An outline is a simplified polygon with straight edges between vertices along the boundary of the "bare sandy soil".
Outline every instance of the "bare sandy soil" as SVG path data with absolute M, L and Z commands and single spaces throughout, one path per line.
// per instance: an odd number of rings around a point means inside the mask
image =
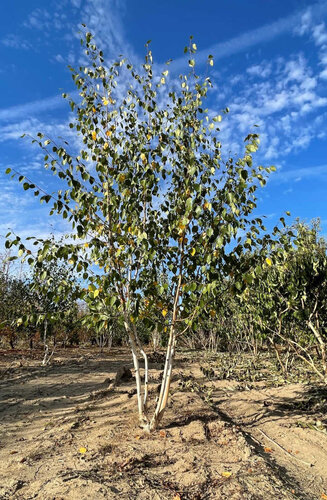
M 172 385 L 172 396 L 161 429 L 149 436 L 138 428 L 136 416 L 136 399 L 133 379 L 121 380 L 114 389 L 111 383 L 122 366 L 131 368 L 129 351 L 115 349 L 101 354 L 87 349 L 66 349 L 58 352 L 51 366 L 40 367 L 41 351 L 31 354 L 26 351 L 0 351 L 0 499 L 83 500 L 120 499 L 231 499 L 327 499 L 327 437 L 324 424 L 327 389 L 318 385 L 290 384 L 271 388 L 263 381 L 250 383 L 219 379 L 213 373 L 205 375 L 199 355 L 191 357 L 183 353 L 178 356 L 175 373 L 179 375 Z M 154 397 L 158 386 L 161 364 L 157 358 L 151 365 L 151 389 Z

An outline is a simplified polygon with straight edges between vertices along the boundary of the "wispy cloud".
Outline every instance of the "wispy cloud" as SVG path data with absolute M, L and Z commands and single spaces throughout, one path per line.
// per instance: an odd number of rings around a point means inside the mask
M 232 110 L 229 117 L 221 124 L 222 136 L 222 142 L 236 149 L 243 135 L 248 133 L 252 125 L 256 124 L 260 126 L 259 131 L 262 143 L 260 149 L 264 161 L 278 161 L 283 156 L 306 149 L 313 139 L 322 139 L 326 136 L 327 102 L 325 84 L 319 82 L 317 71 L 301 52 L 287 57 L 278 56 L 268 62 L 264 61 L 260 62 L 255 66 L 250 66 L 248 71 L 232 76 L 225 85 L 223 77 L 219 87 L 224 95 L 225 104 Z M 221 102 L 220 94 L 217 93 L 217 105 Z M 262 77 L 257 78 L 260 72 Z
M 5 122 L 11 122 L 24 117 L 27 116 L 31 117 L 44 112 L 49 111 L 60 108 L 66 106 L 68 110 L 67 100 L 63 99 L 61 95 L 58 95 L 39 100 L 29 102 L 24 104 L 1 109 L 0 110 L 0 121 Z M 78 92 L 74 91 L 71 95 L 73 99 L 78 96 Z
M 9 48 L 25 50 L 29 50 L 33 47 L 32 46 L 29 42 L 23 39 L 19 36 L 14 34 L 8 34 L 8 35 L 1 39 L 0 43 L 4 46 Z
M 87 23 L 87 28 L 95 34 L 95 39 L 98 44 L 104 51 L 107 56 L 116 58 L 120 53 L 126 56 L 132 57 L 134 62 L 138 59 L 132 47 L 128 42 L 123 23 L 123 18 L 126 11 L 126 4 L 125 0 L 86 0 L 81 11 L 81 21 Z
M 56 11 L 52 12 L 45 8 L 37 8 L 31 12 L 23 24 L 25 28 L 42 31 L 48 34 L 46 35 L 50 37 L 54 30 L 58 31 L 64 29 L 67 25 L 67 15 L 63 12 Z
M 239 53 L 243 52 L 253 47 L 263 43 L 268 42 L 284 34 L 293 32 L 307 13 L 307 9 L 296 12 L 286 17 L 280 19 L 274 22 L 244 33 L 227 41 L 219 43 L 198 52 L 196 58 L 197 64 L 202 64 L 206 62 L 209 54 L 212 54 L 216 60 L 218 60 Z M 316 19 L 327 12 L 327 2 L 323 1 L 316 4 L 310 8 L 310 19 Z M 183 57 L 176 60 L 172 63 L 171 68 L 177 71 L 182 67 L 185 67 L 185 58 Z
M 286 170 L 281 169 L 276 173 L 270 177 L 270 181 L 283 182 L 287 182 L 291 181 L 296 182 L 307 179 L 319 179 L 323 178 L 327 181 L 327 164 L 317 166 L 310 166 L 301 168 Z

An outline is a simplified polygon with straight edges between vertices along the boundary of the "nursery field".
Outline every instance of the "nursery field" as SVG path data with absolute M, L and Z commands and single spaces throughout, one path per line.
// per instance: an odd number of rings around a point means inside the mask
M 96 349 L 73 348 L 57 350 L 50 365 L 41 368 L 42 350 L 2 350 L 0 354 L 0 498 L 56 500 L 79 499 L 97 500 L 114 498 L 163 500 L 216 499 L 327 499 L 327 388 L 305 372 L 302 366 L 295 367 L 288 382 L 284 382 L 273 361 L 263 355 L 255 360 L 244 353 L 234 357 L 227 354 L 210 355 L 196 351 L 184 351 L 177 354 L 169 404 L 159 430 L 147 435 L 138 426 L 135 384 L 129 350 L 124 348 L 105 350 L 101 353 Z M 150 369 L 150 392 L 157 392 L 165 356 L 160 353 L 149 353 Z

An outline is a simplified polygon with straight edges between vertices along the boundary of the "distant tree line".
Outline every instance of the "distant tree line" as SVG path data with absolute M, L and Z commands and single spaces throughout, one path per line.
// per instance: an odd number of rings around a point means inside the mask
M 222 269 L 220 293 L 206 304 L 201 314 L 183 339 L 186 347 L 217 352 L 250 352 L 255 356 L 270 349 L 276 356 L 283 374 L 287 377 L 291 356 L 304 360 L 323 381 L 327 379 L 327 241 L 321 235 L 319 220 L 313 220 L 310 225 L 298 220 L 293 226 L 285 228 L 277 246 L 272 249 L 263 262 L 260 253 L 244 252 L 240 261 L 244 268 L 241 283 L 237 275 L 224 276 Z M 35 267 L 31 276 L 26 277 L 10 269 L 10 258 L 3 254 L 0 259 L 0 347 L 46 347 L 49 343 L 63 347 L 85 345 L 109 347 L 126 343 L 126 336 L 123 325 L 123 317 L 113 313 L 111 317 L 100 302 L 87 296 L 85 301 L 78 300 L 79 288 L 87 285 L 78 283 L 70 267 L 63 264 L 43 263 Z M 143 342 L 154 350 L 167 345 L 167 329 L 163 325 L 161 310 L 169 295 L 170 281 L 167 275 L 159 277 L 162 287 L 162 296 L 157 305 L 158 312 L 148 316 L 147 305 L 151 297 L 144 300 L 144 313 L 140 312 L 136 327 Z M 245 272 L 251 267 L 252 273 Z

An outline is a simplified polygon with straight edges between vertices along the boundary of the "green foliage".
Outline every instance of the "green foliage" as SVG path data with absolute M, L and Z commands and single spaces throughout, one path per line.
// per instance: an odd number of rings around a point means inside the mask
M 41 133 L 34 139 L 45 153 L 45 166 L 62 180 L 67 187 L 53 195 L 45 193 L 23 176 L 18 177 L 24 190 L 32 189 L 41 201 L 51 204 L 50 215 L 57 213 L 71 224 L 75 242 L 71 243 L 35 240 L 39 249 L 35 257 L 17 237 L 6 245 L 17 245 L 21 256 L 30 263 L 61 260 L 69 262 L 75 274 L 88 283 L 88 288 L 80 292 L 80 299 L 94 302 L 99 321 L 105 322 L 107 314 L 124 314 L 132 324 L 141 320 L 150 329 L 158 323 L 157 304 L 162 302 L 161 323 L 170 323 L 177 290 L 178 315 L 188 329 L 221 283 L 221 274 L 228 276 L 238 265 L 243 252 L 263 243 L 260 234 L 264 228 L 261 218 L 250 218 L 256 204 L 256 189 L 265 183 L 265 174 L 274 169 L 254 166 L 252 157 L 259 145 L 258 134 L 249 134 L 245 139 L 244 155 L 236 161 L 232 157 L 223 162 L 219 138 L 220 115 L 210 118 L 205 102 L 211 83 L 209 77 L 202 80 L 195 74 L 195 58 L 190 59 L 191 73 L 179 77 L 179 88 L 170 87 L 168 70 L 154 76 L 151 51 L 149 47 L 140 72 L 123 58 L 106 67 L 102 53 L 94 44 L 91 33 L 86 33 L 84 42 L 90 65 L 71 72 L 82 101 L 76 102 L 64 94 L 77 118 L 70 125 L 84 145 L 77 156 L 70 154 L 65 141 L 59 146 Z M 166 287 L 158 283 L 161 275 L 169 276 L 171 295 L 161 302 Z M 253 279 L 249 273 L 234 285 L 239 291 Z M 192 42 L 187 53 L 195 54 L 197 45 Z M 123 85 L 129 75 L 129 88 Z M 46 279 L 47 272 L 44 268 L 42 279 Z M 164 103 L 160 100 L 165 87 Z M 245 238 L 239 236 L 243 231 Z

